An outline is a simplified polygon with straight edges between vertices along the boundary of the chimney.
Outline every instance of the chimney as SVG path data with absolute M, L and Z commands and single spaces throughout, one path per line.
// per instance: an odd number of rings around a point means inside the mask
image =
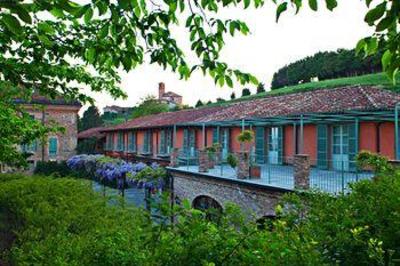
M 165 84 L 162 82 L 160 82 L 159 85 L 159 100 L 161 100 L 165 92 Z

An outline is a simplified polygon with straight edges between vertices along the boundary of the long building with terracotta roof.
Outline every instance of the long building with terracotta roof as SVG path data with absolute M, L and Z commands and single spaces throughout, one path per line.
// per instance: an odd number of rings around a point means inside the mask
M 255 133 L 255 141 L 250 145 L 258 163 L 268 162 L 282 165 L 295 154 L 304 153 L 309 155 L 314 165 L 324 169 L 337 167 L 335 161 L 341 160 L 341 168 L 350 169 L 354 166 L 354 157 L 360 150 L 367 150 L 381 154 L 391 159 L 398 159 L 400 152 L 395 126 L 398 122 L 395 114 L 400 98 L 400 94 L 373 86 L 354 86 L 332 89 L 322 89 L 283 95 L 269 96 L 258 99 L 233 103 L 220 106 L 207 107 L 164 113 L 137 118 L 103 130 L 106 135 L 106 144 L 105 149 L 109 155 L 158 159 L 167 159 L 173 148 L 179 149 L 184 156 L 195 156 L 196 152 L 219 142 L 225 160 L 228 153 L 240 151 L 241 147 L 237 137 L 243 129 L 250 129 Z

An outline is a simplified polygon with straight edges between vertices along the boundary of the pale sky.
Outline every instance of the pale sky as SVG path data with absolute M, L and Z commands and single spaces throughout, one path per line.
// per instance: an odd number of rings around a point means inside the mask
M 221 59 L 227 62 L 232 67 L 254 74 L 261 82 L 265 83 L 268 89 L 274 73 L 281 67 L 287 64 L 320 51 L 331 51 L 340 48 L 354 48 L 358 40 L 371 34 L 373 29 L 364 22 L 364 17 L 367 11 L 364 2 L 359 0 L 342 0 L 333 12 L 327 11 L 324 5 L 319 12 L 312 12 L 307 6 L 301 10 L 299 14 L 294 15 L 292 11 L 283 14 L 279 22 L 275 24 L 275 6 L 267 3 L 263 8 L 256 10 L 252 9 L 244 10 L 239 8 L 226 10 L 219 15 L 225 18 L 231 17 L 241 19 L 247 23 L 251 31 L 251 35 L 245 36 L 238 35 L 234 38 L 226 38 L 226 44 L 223 50 Z M 217 87 L 209 76 L 203 76 L 200 72 L 193 75 L 188 81 L 180 80 L 178 74 L 166 71 L 156 65 L 145 64 L 130 73 L 122 72 L 122 82 L 121 86 L 128 95 L 128 100 L 114 100 L 107 94 L 96 95 L 96 104 L 100 110 L 107 105 L 133 106 L 147 95 L 158 95 L 158 83 L 162 81 L 166 84 L 166 90 L 175 92 L 183 96 L 183 104 L 194 105 L 200 98 L 203 102 L 212 101 L 219 97 L 229 99 L 231 92 L 235 91 L 237 97 L 241 95 L 242 86 L 236 82 L 233 90 L 228 87 Z M 175 38 L 187 48 L 187 33 L 179 28 L 174 33 Z M 255 91 L 254 85 L 250 90 Z M 319 1 L 322 6 L 323 1 Z

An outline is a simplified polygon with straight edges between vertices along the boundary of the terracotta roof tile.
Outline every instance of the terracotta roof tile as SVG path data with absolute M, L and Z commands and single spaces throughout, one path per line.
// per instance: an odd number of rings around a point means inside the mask
M 107 127 L 94 127 L 96 128 L 92 128 L 79 132 L 78 135 L 78 139 L 84 139 L 94 137 L 99 139 L 105 137 L 105 135 L 102 131 L 107 129 Z
M 144 128 L 155 127 L 194 122 L 200 122 L 222 121 L 256 117 L 270 117 L 296 115 L 307 113 L 338 113 L 353 110 L 376 110 L 393 109 L 396 103 L 400 101 L 400 94 L 375 87 L 359 86 L 330 89 L 323 89 L 289 94 L 277 96 L 268 96 L 264 98 L 239 102 L 223 106 L 213 107 L 206 107 L 175 112 L 171 112 L 148 116 L 133 119 L 123 124 L 107 129 L 112 130 L 136 128 Z

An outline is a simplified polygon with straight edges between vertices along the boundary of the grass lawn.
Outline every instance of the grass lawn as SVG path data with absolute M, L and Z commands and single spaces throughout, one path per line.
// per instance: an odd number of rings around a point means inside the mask
M 308 91 L 318 89 L 324 89 L 335 88 L 345 86 L 367 85 L 380 86 L 385 89 L 387 89 L 400 92 L 400 74 L 397 78 L 397 83 L 395 86 L 390 80 L 385 73 L 380 73 L 376 74 L 371 74 L 360 76 L 327 80 L 317 82 L 313 82 L 290 86 L 277 89 L 263 93 L 243 97 L 233 100 L 220 103 L 214 103 L 206 106 L 217 106 L 229 104 L 231 103 L 260 98 L 268 96 L 287 94 L 298 92 Z

